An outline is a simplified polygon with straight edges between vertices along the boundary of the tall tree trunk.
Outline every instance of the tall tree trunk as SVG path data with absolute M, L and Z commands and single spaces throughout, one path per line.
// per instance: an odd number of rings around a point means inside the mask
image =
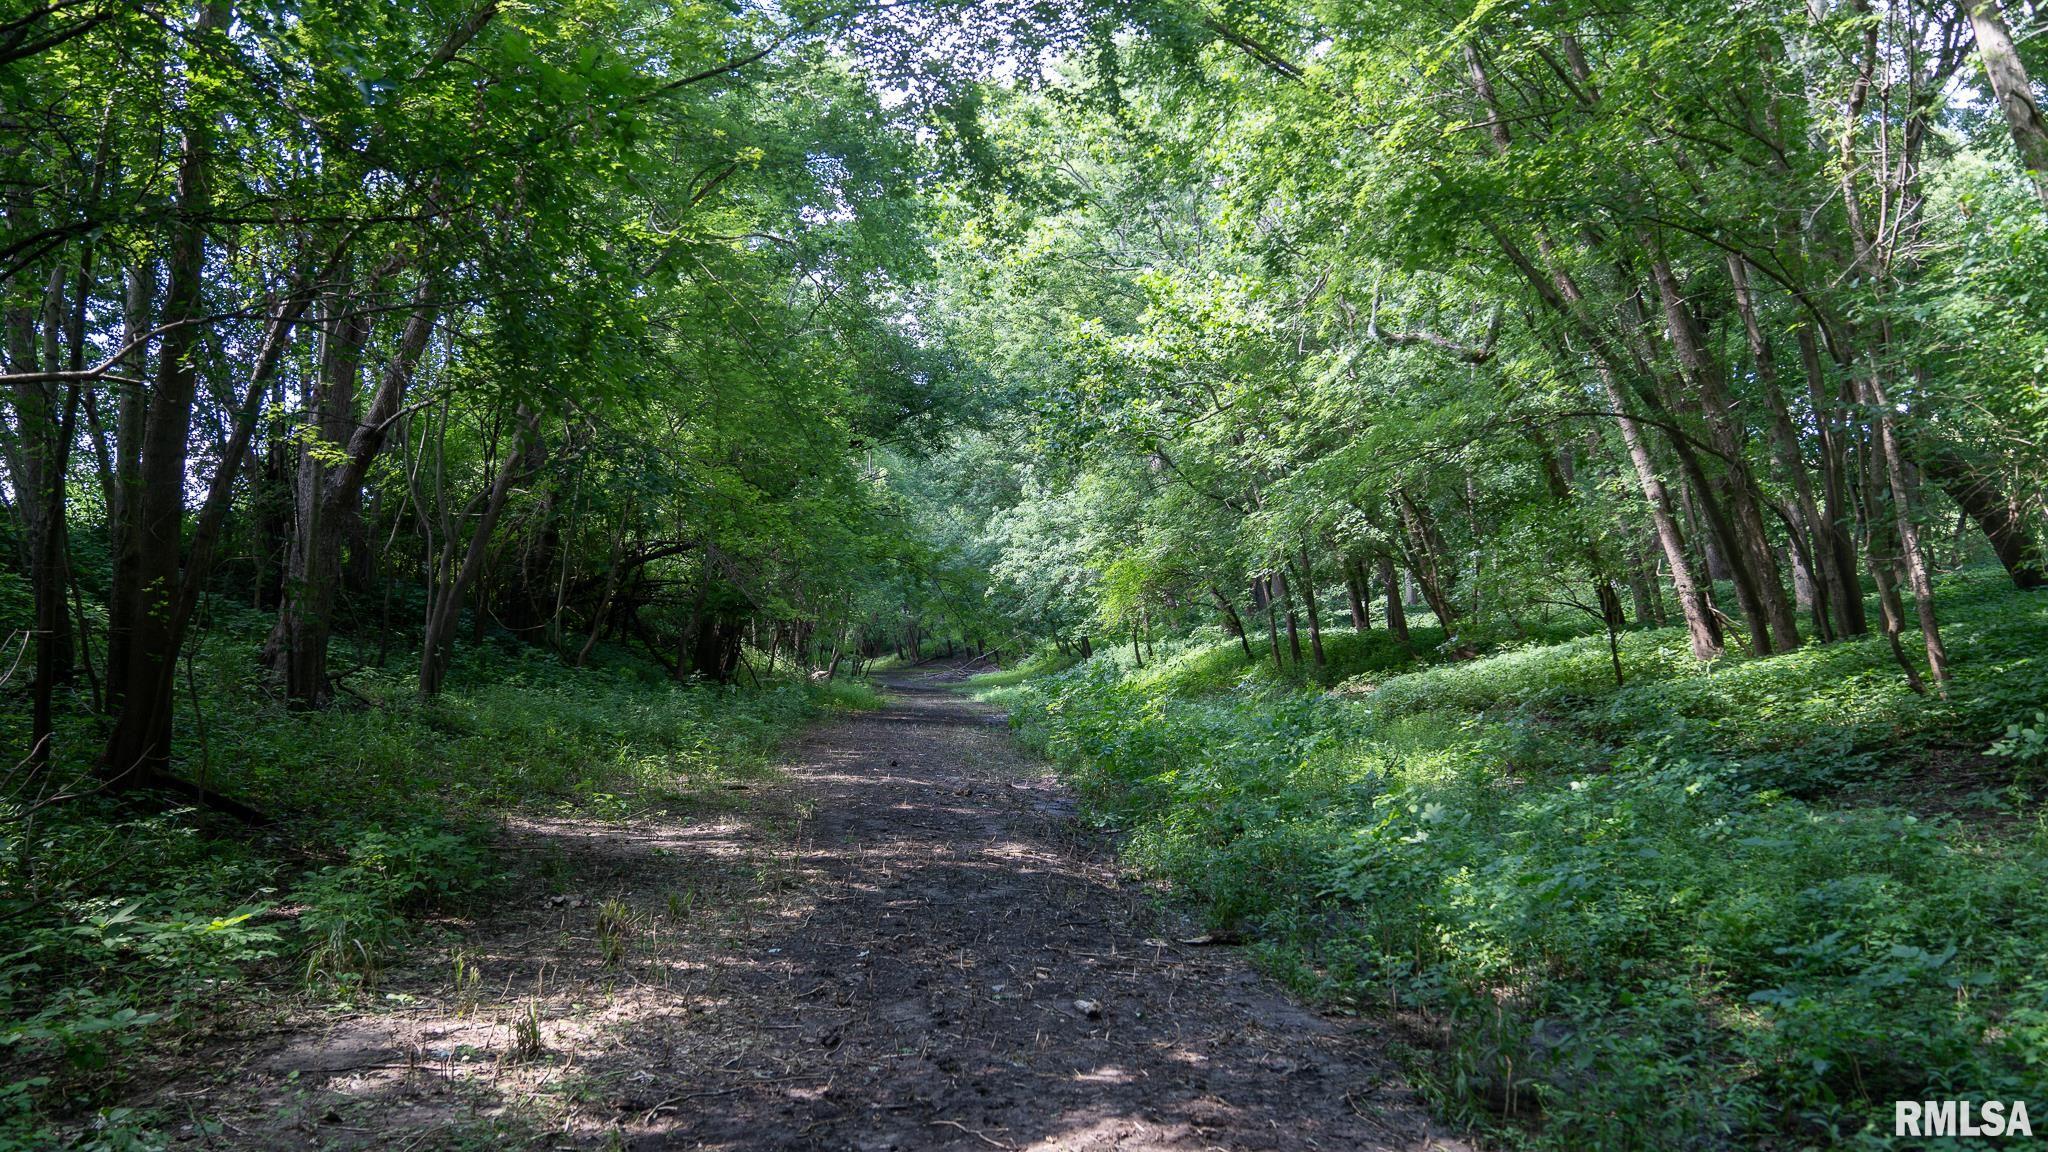
M 2032 173 L 2037 193 L 2048 206 L 2048 118 L 2034 97 L 2031 81 L 2018 54 L 1997 0 L 1962 0 L 1972 23 L 1980 59 L 1995 97 L 2005 117 L 2024 166 Z
M 1495 241 L 1550 309 L 1578 328 L 1592 346 L 1594 365 L 1610 400 L 1669 565 L 1687 623 L 1692 652 L 1697 659 L 1715 658 L 1722 650 L 1721 632 L 1701 590 L 1695 586 L 1663 482 L 1656 472 L 1635 420 L 1630 417 L 1621 376 L 1635 383 L 1647 375 L 1647 365 L 1632 363 L 1625 345 L 1616 345 L 1588 314 L 1583 294 L 1565 267 L 1554 259 L 1554 249 L 1547 235 L 1538 234 L 1538 249 L 1548 268 L 1541 268 L 1502 232 L 1492 230 Z M 1512 139 L 1475 46 L 1468 42 L 1462 47 L 1475 91 L 1489 109 L 1489 135 L 1496 153 L 1506 154 Z M 1573 62 L 1587 91 L 1587 72 L 1575 41 L 1569 41 L 1568 58 Z M 1689 463 L 1690 449 L 1682 440 L 1675 442 L 1683 464 Z M 1645 384 L 1634 390 L 1647 400 L 1655 400 L 1654 390 Z
M 60 393 L 53 389 L 44 394 L 52 399 L 61 394 L 62 400 L 44 406 L 44 419 L 32 432 L 44 441 L 38 453 L 41 475 L 35 499 L 42 504 L 34 518 L 32 577 L 36 591 L 37 678 L 51 688 L 73 681 L 75 670 L 75 639 L 64 597 L 71 578 L 64 503 L 71 446 L 75 435 L 76 414 L 80 398 L 80 383 L 74 379 Z M 63 350 L 66 319 L 64 266 L 55 263 L 45 296 L 42 363 L 51 371 L 66 365 Z M 82 366 L 82 335 L 70 358 L 73 371 Z M 84 307 L 83 293 L 88 290 L 87 264 L 81 266 L 79 306 Z M 82 261 L 91 260 L 89 245 Z
M 1313 569 L 1309 552 L 1305 545 L 1297 550 L 1297 561 L 1301 577 L 1302 592 L 1309 623 L 1312 660 L 1318 668 L 1326 663 L 1321 628 L 1319 607 L 1315 593 Z
M 72 641 L 68 614 L 64 607 L 64 552 L 62 522 L 65 457 L 69 439 L 58 430 L 64 419 L 53 408 L 51 382 L 33 377 L 44 371 L 57 371 L 61 357 L 55 326 L 61 323 L 64 279 L 61 263 L 53 265 L 40 324 L 29 307 L 15 307 L 4 314 L 8 373 L 31 378 L 12 381 L 13 422 L 0 420 L 0 443 L 14 499 L 9 508 L 19 526 L 25 550 L 21 558 L 32 585 L 34 667 L 32 689 L 32 722 L 27 762 L 33 775 L 40 775 L 50 761 L 55 686 L 65 675 Z M 67 412 L 75 412 L 78 386 L 74 383 L 63 406 Z
M 110 592 L 108 603 L 107 709 L 118 714 L 125 696 L 128 641 L 132 631 L 130 612 L 135 600 L 129 591 L 140 584 L 140 538 L 137 525 L 142 486 L 141 451 L 145 413 L 145 389 L 141 383 L 147 370 L 148 350 L 157 285 L 154 262 L 145 260 L 130 264 L 123 273 L 123 341 L 129 352 L 120 370 L 124 379 L 117 384 L 113 462 L 113 500 L 109 502 Z
M 1824 640 L 1834 638 L 1833 601 L 1852 594 L 1853 568 L 1846 573 L 1837 566 L 1834 551 L 1824 546 L 1821 530 L 1822 519 L 1796 431 L 1779 382 L 1777 364 L 1769 342 L 1763 333 L 1747 274 L 1747 262 L 1741 257 L 1730 253 L 1727 263 L 1738 311 L 1741 316 L 1760 386 L 1770 411 L 1773 455 L 1780 474 L 1792 484 L 1794 499 L 1789 519 L 1796 562 L 1804 562 L 1813 585 L 1813 609 L 1816 634 Z
M 1710 580 L 1727 580 L 1734 588 L 1745 615 L 1745 625 L 1756 643 L 1768 635 L 1769 619 L 1761 583 L 1748 561 L 1749 553 L 1736 519 L 1730 516 L 1726 482 L 1709 474 L 1695 441 L 1684 432 L 1679 416 L 1665 396 L 1665 376 L 1653 367 L 1657 353 L 1647 337 L 1653 322 L 1637 307 L 1646 291 L 1635 283 L 1633 271 L 1623 260 L 1612 263 L 1617 284 L 1624 288 L 1622 298 L 1628 321 L 1619 345 L 1603 338 L 1599 347 L 1621 353 L 1628 368 L 1624 380 L 1669 443 L 1678 467 L 1683 503 Z M 1712 583 L 1701 582 L 1694 585 L 1700 611 L 1711 619 L 1720 619 L 1712 604 Z M 1676 395 L 1685 395 L 1687 368 L 1676 383 Z M 1559 272 L 1559 285 L 1571 285 L 1569 276 Z M 1769 652 L 1768 644 L 1753 643 L 1757 651 Z M 1656 293 L 1661 303 L 1665 295 L 1652 285 L 1647 291 Z M 1547 249 L 1546 258 L 1556 258 Z
M 1700 511 L 1699 489 L 1682 476 L 1679 483 L 1680 506 L 1683 511 L 1684 529 L 1697 548 L 1697 557 L 1709 580 L 1715 584 L 1726 583 L 1737 588 L 1739 600 L 1741 589 L 1737 583 L 1736 574 L 1716 534 L 1707 526 L 1706 519 Z
M 370 318 L 339 293 L 328 299 L 319 369 L 306 399 L 308 428 L 300 443 L 294 487 L 294 525 L 286 565 L 282 603 L 269 643 L 271 663 L 285 676 L 287 699 L 297 706 L 323 708 L 332 696 L 325 669 L 329 625 L 338 576 L 342 526 L 326 495 L 332 455 L 346 436 L 354 409 L 363 353 L 370 335 Z
M 1438 618 L 1438 623 L 1448 634 L 1454 629 L 1459 613 L 1450 593 L 1451 580 L 1444 570 L 1442 541 L 1425 506 L 1415 503 L 1404 489 L 1396 489 L 1394 495 L 1402 526 L 1400 537 L 1404 545 L 1408 569 L 1415 577 L 1425 601 Z
M 260 464 L 252 481 L 251 508 L 252 549 L 257 570 L 251 604 L 257 608 L 282 609 L 295 519 L 293 486 L 296 476 L 294 453 L 287 430 L 273 420 L 273 429 L 263 448 Z M 281 393 L 272 399 L 273 406 L 282 407 L 285 399 Z
M 1284 672 L 1285 668 L 1280 646 L 1277 619 L 1277 598 L 1271 594 L 1271 575 L 1259 583 L 1266 585 L 1260 592 L 1268 627 L 1269 650 L 1277 672 Z
M 1675 517 L 1669 492 L 1654 463 L 1637 421 L 1629 414 L 1628 392 L 1619 375 L 1633 368 L 1625 350 L 1615 345 L 1585 313 L 1584 296 L 1575 281 L 1560 267 L 1553 267 L 1548 274 L 1504 234 L 1495 232 L 1495 241 L 1549 308 L 1577 328 L 1593 347 L 1593 366 L 1611 406 L 1632 467 L 1649 509 L 1653 527 L 1666 562 L 1687 628 L 1692 655 L 1701 661 L 1718 657 L 1724 648 L 1720 627 L 1695 579 Z
M 598 604 L 592 615 L 591 625 L 587 637 L 571 663 L 576 667 L 584 666 L 600 636 L 617 590 L 625 538 L 634 518 L 634 503 L 630 495 L 618 531 L 614 535 L 609 554 L 604 585 Z M 792 639 L 793 652 L 802 652 L 806 645 L 800 633 Z M 773 670 L 774 650 L 770 649 L 770 671 Z M 776 632 L 779 643 L 781 629 L 778 625 Z
M 1775 507 L 1792 540 L 1785 556 L 1792 572 L 1795 605 L 1812 614 L 1816 637 L 1832 640 L 1832 622 L 1828 614 L 1826 594 L 1820 588 L 1796 509 L 1781 504 Z
M 1377 571 L 1384 595 L 1386 628 L 1395 640 L 1405 646 L 1409 644 L 1410 638 L 1400 585 L 1392 558 L 1382 552 L 1377 558 Z
M 57 402 L 51 382 L 33 377 L 60 369 L 62 356 L 58 336 L 63 314 L 64 273 L 61 262 L 53 262 L 39 322 L 35 311 L 25 306 L 9 309 L 5 316 L 8 373 L 31 377 L 12 382 L 13 422 L 0 419 L 0 441 L 14 499 L 9 507 L 20 530 L 21 561 L 32 585 L 34 669 L 30 766 L 36 772 L 47 764 L 55 685 L 71 679 L 73 636 L 63 597 L 69 579 L 62 521 L 63 470 L 69 440 L 60 436 L 60 409 L 76 406 L 76 384 Z
M 1923 636 L 1930 677 L 1938 694 L 1945 697 L 1949 674 L 1945 646 L 1940 635 L 1929 571 L 1912 505 L 1910 481 L 1890 405 L 1880 374 L 1873 364 L 1872 370 L 1861 378 L 1865 401 L 1873 413 L 1877 448 L 1892 495 L 1892 510 L 1897 523 L 1899 544 L 1909 586 L 1913 594 L 1918 622 Z
M 361 537 L 359 511 L 363 478 L 383 444 L 432 329 L 433 315 L 419 300 L 428 293 L 424 282 L 414 303 L 420 306 L 410 317 L 383 372 L 378 389 L 359 420 L 353 410 L 361 369 L 361 357 L 370 333 L 370 319 L 348 299 L 336 297 L 325 338 L 318 392 L 310 406 L 319 443 L 302 448 L 298 474 L 295 528 L 278 619 L 270 641 L 273 661 L 285 675 L 288 700 L 302 707 L 325 707 L 332 695 L 326 668 L 336 591 L 342 575 L 341 552 L 349 536 Z
M 54 405 L 44 411 L 49 421 L 36 429 L 44 437 L 41 497 L 43 506 L 36 516 L 35 575 L 37 579 L 37 676 L 49 675 L 49 685 L 69 685 L 78 667 L 71 614 L 63 605 L 63 595 L 72 581 L 72 553 L 63 520 L 63 497 L 67 493 L 73 440 L 78 432 L 79 380 L 48 393 Z M 84 313 L 92 266 L 92 246 L 87 243 L 78 265 L 78 310 L 70 310 L 63 294 L 63 261 L 51 266 L 48 289 L 43 294 L 43 365 L 52 371 L 62 366 L 77 372 L 84 367 Z M 80 328 L 77 340 L 68 340 L 68 314 L 76 314 Z M 51 593 L 42 591 L 43 584 L 56 584 Z
M 1286 561 L 1282 560 L 1272 570 L 1271 578 L 1274 588 L 1273 598 L 1284 607 L 1288 643 L 1292 662 L 1298 667 L 1302 662 L 1302 651 L 1299 633 L 1299 620 L 1286 571 Z
M 65 485 L 69 448 L 74 434 L 81 387 L 76 379 L 68 384 L 61 420 L 50 436 L 43 482 L 46 492 L 21 494 L 23 499 L 42 498 L 43 504 L 35 546 L 36 673 L 33 687 L 30 771 L 33 777 L 47 769 L 53 756 L 54 731 L 53 694 L 59 679 L 69 680 L 72 634 L 65 599 L 68 574 L 65 521 Z
M 1723 651 L 1724 639 L 1717 616 L 1713 612 L 1704 588 L 1696 581 L 1668 491 L 1656 469 L 1635 420 L 1623 416 L 1617 421 L 1651 516 L 1652 523 L 1688 633 L 1690 649 L 1696 660 L 1716 659 Z M 1610 388 L 1610 399 L 1617 404 L 1623 403 L 1619 387 Z
M 1645 628 L 1663 625 L 1663 615 L 1658 594 L 1650 578 L 1646 575 L 1647 559 L 1639 554 L 1639 549 L 1631 544 L 1630 549 L 1632 556 L 1628 566 L 1628 579 L 1636 627 Z
M 1870 574 L 1877 591 L 1880 629 L 1896 662 L 1903 671 L 1914 693 L 1925 693 L 1925 687 L 1918 670 L 1901 644 L 1904 610 L 1896 585 L 1898 539 L 1893 521 L 1879 505 L 1879 486 L 1871 479 L 1873 446 L 1866 439 L 1859 447 L 1859 465 L 1865 481 L 1858 486 L 1860 497 L 1859 512 L 1864 524 L 1865 553 Z
M 1363 633 L 1370 629 L 1370 608 L 1363 562 L 1355 556 L 1341 556 L 1342 566 L 1345 579 L 1349 613 L 1352 626 L 1355 632 Z
M 1728 515 L 1725 531 L 1719 521 L 1712 521 L 1735 576 L 1735 587 L 1758 655 L 1791 650 L 1801 645 L 1794 608 L 1786 594 L 1761 511 L 1761 498 L 1746 459 L 1719 363 L 1713 358 L 1654 231 L 1644 231 L 1651 272 L 1665 318 L 1666 332 L 1705 415 L 1715 448 L 1722 457 Z M 1706 484 L 1696 484 L 1703 505 L 1711 498 Z M 1690 451 L 1680 445 L 1681 457 Z
M 1839 586 L 1832 590 L 1830 608 L 1836 635 L 1846 637 L 1867 634 L 1868 624 L 1861 583 L 1857 576 L 1857 545 L 1850 528 L 1857 516 L 1846 481 L 1846 433 L 1841 420 L 1839 405 L 1832 398 L 1816 337 L 1810 326 L 1802 326 L 1796 334 L 1815 423 L 1824 504 L 1820 519 L 1815 523 L 1816 549 L 1830 557 L 1826 567 Z
M 117 684 L 122 707 L 102 756 L 101 770 L 116 788 L 161 774 L 170 757 L 173 719 L 172 673 L 180 639 L 172 621 L 178 592 L 185 502 L 186 460 L 198 372 L 194 362 L 201 314 L 206 236 L 203 217 L 209 209 L 214 124 L 203 112 L 184 128 L 176 179 L 176 216 L 163 259 L 168 275 L 163 316 L 169 326 L 160 343 L 158 375 L 142 420 L 137 489 L 125 531 L 133 533 L 134 568 L 113 594 L 128 634 L 120 667 L 109 667 L 109 684 Z M 194 32 L 202 40 L 228 24 L 229 8 L 225 0 L 211 0 L 200 8 Z

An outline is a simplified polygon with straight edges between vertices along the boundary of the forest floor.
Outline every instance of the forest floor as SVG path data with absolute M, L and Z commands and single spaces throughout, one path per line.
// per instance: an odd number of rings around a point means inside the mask
M 549 816 L 512 821 L 503 849 L 516 877 L 476 919 L 448 924 L 448 947 L 420 949 L 348 1009 L 279 1006 L 268 1018 L 242 1018 L 159 1066 L 130 1103 L 167 1117 L 178 1147 L 447 1149 L 583 1147 L 860 1150 L 915 1149 L 1463 1149 L 1433 1124 L 1370 1030 L 1311 1014 L 1252 971 L 1240 950 L 1209 943 L 1162 904 L 1159 891 L 1120 875 L 1106 837 L 1086 826 L 1050 768 L 1015 748 L 998 713 L 952 693 L 955 667 L 899 671 L 886 709 L 822 725 L 792 746 L 775 777 L 691 805 L 621 821 Z

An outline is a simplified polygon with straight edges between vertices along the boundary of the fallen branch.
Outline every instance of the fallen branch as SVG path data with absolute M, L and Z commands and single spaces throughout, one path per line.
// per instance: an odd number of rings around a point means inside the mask
M 1015 1145 L 1001 1142 L 987 1135 L 982 1131 L 968 1128 L 960 1122 L 948 1119 L 939 1119 L 929 1122 L 933 1126 L 942 1125 L 951 1126 L 964 1133 L 972 1135 L 993 1147 L 1004 1149 L 1013 1149 Z

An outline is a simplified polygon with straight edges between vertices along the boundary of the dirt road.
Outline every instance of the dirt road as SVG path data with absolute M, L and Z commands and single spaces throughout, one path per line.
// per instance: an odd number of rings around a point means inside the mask
M 1157 892 L 1120 879 L 1104 838 L 1076 822 L 1073 801 L 1046 767 L 1017 752 L 996 715 L 949 692 L 943 679 L 910 677 L 894 684 L 890 708 L 821 726 L 788 752 L 782 776 L 741 793 L 724 810 L 613 821 L 530 820 L 513 840 L 536 881 L 518 902 L 468 926 L 461 948 L 386 978 L 381 1006 L 336 1018 L 280 1017 L 275 1033 L 219 1054 L 212 1074 L 165 1088 L 194 1121 L 181 1134 L 193 1144 L 223 1147 L 510 1148 L 925 1150 L 1453 1149 L 1463 1146 L 1443 1136 L 1370 1041 L 1292 1004 L 1233 949 L 1178 943 L 1192 930 L 1156 909 Z

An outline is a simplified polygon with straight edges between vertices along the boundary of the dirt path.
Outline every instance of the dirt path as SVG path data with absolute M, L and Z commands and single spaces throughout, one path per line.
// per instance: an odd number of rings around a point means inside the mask
M 142 1103 L 182 1109 L 187 1142 L 221 1147 L 508 1148 L 927 1150 L 1453 1149 L 1369 1043 L 1290 1003 L 1231 949 L 1176 944 L 1188 929 L 1162 919 L 1150 890 L 1120 882 L 1101 838 L 1074 822 L 1071 801 L 1052 775 L 1014 750 L 996 715 L 921 679 L 898 683 L 889 709 L 823 726 L 789 752 L 787 781 L 742 794 L 738 810 L 614 823 L 534 822 L 518 829 L 514 846 L 550 887 L 469 928 L 458 982 L 453 954 L 386 978 L 381 1008 L 326 1019 L 279 1018 L 277 1034 L 213 1056 L 214 1075 L 183 1077 Z

